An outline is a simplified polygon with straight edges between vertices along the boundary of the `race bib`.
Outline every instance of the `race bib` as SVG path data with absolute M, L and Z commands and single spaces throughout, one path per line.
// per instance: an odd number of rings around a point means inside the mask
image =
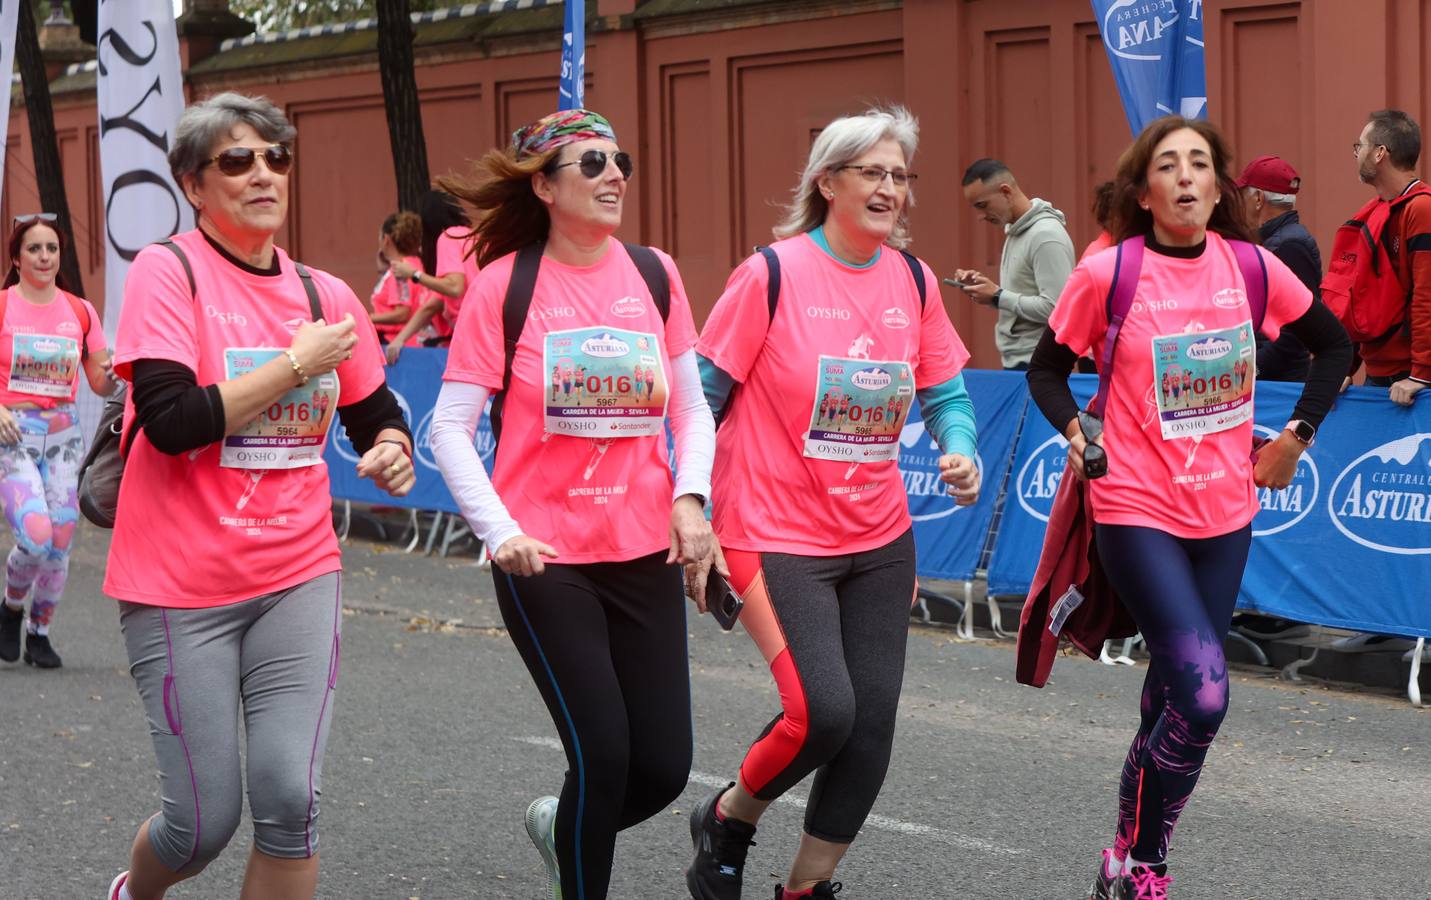
M 8 386 L 10 391 L 38 396 L 68 398 L 72 395 L 80 364 L 80 348 L 77 340 L 65 337 L 37 334 L 14 334 L 12 345 L 12 357 Z
M 658 435 L 663 432 L 668 392 L 667 380 L 657 339 L 653 334 L 603 327 L 591 327 L 551 332 L 545 335 L 543 359 L 545 377 L 544 428 L 547 433 L 600 439 Z
M 897 459 L 900 434 L 914 395 L 912 371 L 907 363 L 897 361 L 885 362 L 821 356 L 810 426 L 805 443 L 804 457 L 858 463 Z
M 1252 419 L 1255 375 L 1255 342 L 1252 323 L 1248 321 L 1240 325 L 1213 331 L 1153 337 L 1154 385 L 1163 439 L 1185 438 L 1228 430 Z
M 249 469 L 289 469 L 315 465 L 322 461 L 322 454 L 327 432 L 336 411 L 339 394 L 339 381 L 335 372 L 311 378 L 308 384 L 291 389 L 238 432 L 224 438 L 219 465 L 226 467 Z M 240 377 L 284 353 L 280 348 L 230 348 L 225 351 L 226 378 L 230 380 Z

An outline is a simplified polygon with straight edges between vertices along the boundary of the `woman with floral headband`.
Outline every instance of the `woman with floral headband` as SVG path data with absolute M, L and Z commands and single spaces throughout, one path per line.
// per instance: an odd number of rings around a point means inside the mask
M 560 797 L 540 797 L 527 810 L 526 826 L 547 867 L 553 897 L 580 900 L 606 898 L 617 833 L 664 809 L 686 786 L 693 753 L 681 563 L 695 570 L 710 564 L 711 532 L 703 513 L 714 448 L 714 423 L 703 396 L 694 350 L 697 335 L 679 273 L 666 253 L 615 241 L 633 164 L 604 118 L 587 110 L 556 113 L 516 132 L 511 147 L 489 152 L 468 176 L 441 178 L 438 186 L 463 200 L 473 213 L 480 270 L 461 308 L 431 432 L 435 457 L 467 521 L 493 552 L 493 574 L 504 623 L 546 703 L 566 751 L 569 766 Z M 472 443 L 485 402 L 494 394 L 493 428 L 499 439 L 491 481 Z M 668 419 L 675 439 L 677 474 L 672 480 L 664 434 Z M 574 373 L 583 373 L 580 395 L 569 390 Z

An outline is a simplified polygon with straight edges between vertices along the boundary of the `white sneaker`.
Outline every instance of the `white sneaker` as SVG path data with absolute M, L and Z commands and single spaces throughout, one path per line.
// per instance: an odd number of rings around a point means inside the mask
M 127 881 L 128 871 L 126 870 L 115 877 L 110 886 L 106 896 L 107 900 L 119 900 L 120 895 L 120 891 Z
M 557 797 L 545 796 L 532 801 L 525 815 L 525 826 L 529 837 L 541 855 L 548 879 L 548 890 L 552 900 L 562 900 L 561 884 L 558 859 L 556 853 L 554 832 L 555 820 L 559 802 Z
M 1342 653 L 1381 652 L 1401 652 L 1413 649 L 1415 642 L 1398 636 L 1366 633 L 1360 633 L 1335 640 L 1330 645 L 1332 649 Z

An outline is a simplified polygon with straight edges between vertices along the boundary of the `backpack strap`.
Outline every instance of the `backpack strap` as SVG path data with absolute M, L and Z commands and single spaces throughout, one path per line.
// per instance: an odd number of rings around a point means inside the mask
M 502 311 L 504 347 L 504 363 L 501 389 L 493 399 L 489 417 L 495 440 L 500 440 L 502 414 L 505 398 L 510 382 L 516 349 L 526 322 L 544 249 L 544 241 L 539 241 L 518 249 L 503 302 Z
M 197 288 L 194 273 L 190 262 L 186 254 L 180 246 L 171 239 L 167 239 L 158 243 L 172 252 L 179 260 L 185 272 L 190 290 L 192 300 L 197 298 Z
M 927 297 L 927 289 L 925 281 L 923 268 L 917 257 L 902 249 L 898 251 L 909 267 L 919 295 L 922 313 L 925 306 Z
M 765 258 L 768 270 L 767 299 L 770 321 L 773 323 L 778 303 L 781 285 L 781 270 L 778 255 L 770 246 L 758 246 L 754 249 Z
M 1245 283 L 1249 305 L 1252 313 L 1254 330 L 1260 331 L 1266 314 L 1268 295 L 1268 277 L 1265 260 L 1253 244 L 1239 240 L 1229 240 Z
M 301 281 L 310 306 L 310 314 L 313 322 L 323 318 L 323 313 L 319 297 L 313 277 L 306 267 L 300 262 L 294 261 L 296 271 Z
M 670 309 L 670 283 L 667 271 L 657 255 L 651 248 L 637 244 L 623 243 L 624 247 L 647 286 L 663 322 L 668 320 Z
M 1090 412 L 1101 417 L 1104 413 L 1114 368 L 1115 348 L 1122 325 L 1131 308 L 1135 296 L 1145 250 L 1145 239 L 1141 236 L 1136 236 L 1118 243 L 1114 272 L 1106 302 L 1106 312 L 1108 324 L 1102 358 L 1098 366 L 1099 384 L 1097 393 L 1089 407 Z

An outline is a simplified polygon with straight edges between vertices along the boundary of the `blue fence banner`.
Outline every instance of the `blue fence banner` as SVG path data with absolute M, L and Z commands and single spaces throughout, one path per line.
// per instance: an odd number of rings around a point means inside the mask
M 1168 114 L 1180 114 L 1190 118 L 1206 118 L 1207 98 L 1203 35 L 1203 0 L 1090 0 L 1132 132 L 1137 136 L 1150 121 Z
M 417 479 L 414 489 L 405 497 L 395 499 L 376 487 L 371 480 L 357 478 L 355 468 L 359 458 L 341 424 L 335 425 L 324 453 L 334 498 L 381 505 L 455 513 L 459 511 L 433 458 L 430 442 L 430 433 L 433 413 L 447 359 L 447 349 L 405 348 L 396 366 L 387 367 L 387 383 L 397 398 L 414 438 L 414 463 Z M 486 415 L 483 415 L 473 441 L 490 472 L 495 444 Z
M 1423 395 L 1409 408 L 1389 403 L 1386 389 L 1356 387 L 1341 396 L 1313 444 L 1304 453 L 1291 486 L 1283 491 L 1258 490 L 1261 508 L 1254 522 L 1254 539 L 1238 605 L 1295 620 L 1361 631 L 1431 637 L 1431 607 L 1426 586 L 1431 580 L 1431 396 Z M 1273 438 L 1289 421 L 1301 384 L 1258 383 L 1255 425 L 1262 434 Z
M 899 465 L 907 492 L 917 551 L 917 566 L 920 577 L 956 580 L 972 580 L 991 524 L 998 487 L 1006 469 L 1017 427 L 1029 399 L 1023 375 L 998 371 L 966 370 L 963 376 L 975 409 L 978 438 L 977 464 L 982 472 L 982 489 L 978 502 L 968 507 L 958 507 L 939 478 L 938 461 L 941 452 L 926 431 L 917 404 L 912 408 L 901 435 Z
M 559 110 L 579 109 L 584 107 L 584 83 L 585 41 L 584 32 L 586 7 L 585 0 L 565 0 L 564 23 L 559 91 Z
M 1036 407 L 1030 406 L 1014 454 L 1007 495 L 988 572 L 988 592 L 996 595 L 1027 594 L 1040 556 L 1050 509 L 1067 460 L 1067 440 L 1055 430 Z M 1085 407 L 1097 389 L 1097 377 L 1093 375 L 1072 375 L 1069 382 L 1080 407 Z

